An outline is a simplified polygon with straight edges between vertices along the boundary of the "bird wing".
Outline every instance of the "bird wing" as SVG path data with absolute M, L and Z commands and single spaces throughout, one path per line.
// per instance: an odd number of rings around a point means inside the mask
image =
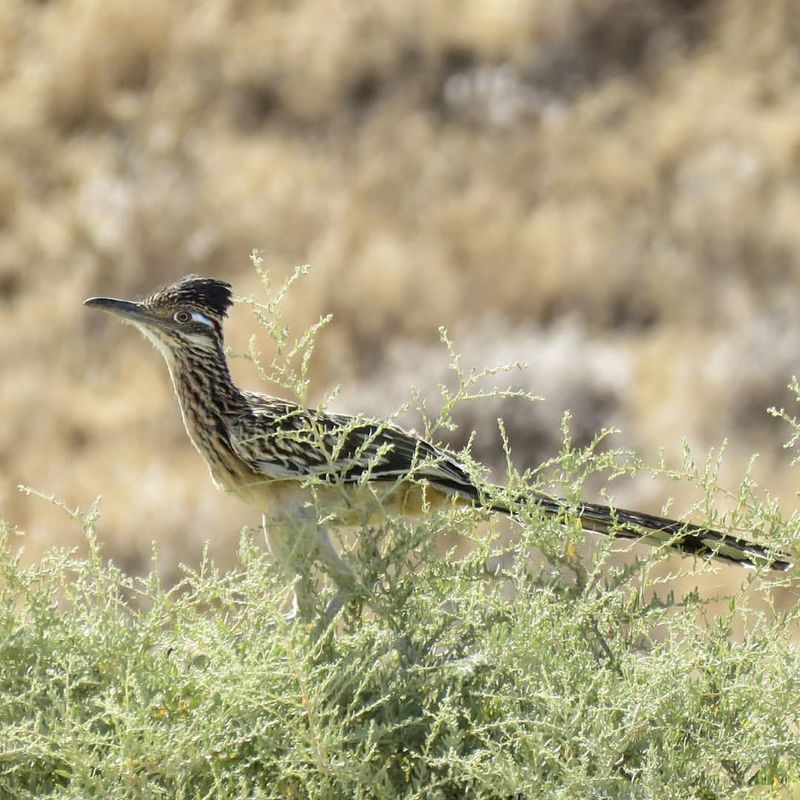
M 387 422 L 303 408 L 299 405 L 253 393 L 247 393 L 249 409 L 232 423 L 230 441 L 234 452 L 254 471 L 272 479 L 300 478 L 314 476 L 351 483 L 366 479 L 370 481 L 393 481 L 405 478 L 427 481 L 445 490 L 478 499 L 478 490 L 464 468 L 452 455 L 417 436 Z

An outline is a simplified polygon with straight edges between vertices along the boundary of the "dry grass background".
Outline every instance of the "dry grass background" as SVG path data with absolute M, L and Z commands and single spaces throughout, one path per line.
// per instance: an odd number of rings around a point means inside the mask
M 205 467 L 186 439 L 163 364 L 138 335 L 80 306 L 88 294 L 138 295 L 190 271 L 230 279 L 240 294 L 260 291 L 247 254 L 258 247 L 277 275 L 308 261 L 313 273 L 290 298 L 288 316 L 299 327 L 333 311 L 314 362 L 317 392 L 341 383 L 340 409 L 386 414 L 407 398 L 410 383 L 433 393 L 446 368 L 436 328 L 446 324 L 469 363 L 530 362 L 519 384 L 548 399 L 535 410 L 513 403 L 473 408 L 453 442 L 478 427 L 477 454 L 500 468 L 496 416 L 506 417 L 519 466 L 535 465 L 557 448 L 560 412 L 572 408 L 577 439 L 585 441 L 604 424 L 623 428 L 617 440 L 655 461 L 660 447 L 677 464 L 684 436 L 698 455 L 730 438 L 721 478 L 736 485 L 753 450 L 761 452 L 756 477 L 794 511 L 798 477 L 781 445 L 788 433 L 764 408 L 790 402 L 784 387 L 800 361 L 800 9 L 793 0 L 435 0 L 306 0 L 302 2 L 219 0 L 5 0 L 0 6 L 0 463 L 0 513 L 20 526 L 27 559 L 74 535 L 45 503 L 16 493 L 17 483 L 32 484 L 81 507 L 104 495 L 101 535 L 106 552 L 131 571 L 143 568 L 156 538 L 165 574 L 198 560 L 205 540 L 221 563 L 229 563 L 241 525 L 256 523 L 255 513 L 211 488 Z M 618 485 L 619 502 L 658 511 L 668 493 L 681 511 L 695 498 L 676 485 L 644 481 Z M 230 343 L 241 351 L 256 324 L 241 306 L 230 321 Z M 241 361 L 234 366 L 240 381 L 258 389 L 254 373 Z

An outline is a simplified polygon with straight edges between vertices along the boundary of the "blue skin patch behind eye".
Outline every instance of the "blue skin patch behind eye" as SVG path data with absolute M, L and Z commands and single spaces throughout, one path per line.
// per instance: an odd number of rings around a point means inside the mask
M 202 323 L 209 327 L 212 327 L 212 322 L 209 318 L 198 312 L 192 312 L 191 317 L 193 321 Z

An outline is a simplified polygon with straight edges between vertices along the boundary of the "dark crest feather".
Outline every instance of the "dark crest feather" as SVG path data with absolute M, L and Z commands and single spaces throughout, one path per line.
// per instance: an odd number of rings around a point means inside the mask
M 160 305 L 165 302 L 178 304 L 183 303 L 204 310 L 221 318 L 227 316 L 227 311 L 233 303 L 231 285 L 226 282 L 211 278 L 204 278 L 193 275 L 189 275 L 182 278 L 174 284 L 163 289 L 151 297 L 147 302 L 153 305 Z

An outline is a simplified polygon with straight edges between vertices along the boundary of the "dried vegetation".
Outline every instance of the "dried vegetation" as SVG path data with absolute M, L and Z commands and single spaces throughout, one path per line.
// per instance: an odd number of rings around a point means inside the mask
M 0 509 L 25 532 L 26 559 L 67 534 L 45 506 L 16 493 L 16 483 L 32 484 L 85 506 L 98 491 L 105 495 L 101 541 L 117 562 L 134 571 L 145 568 L 152 538 L 160 540 L 163 571 L 172 575 L 179 560 L 196 562 L 206 538 L 223 564 L 251 513 L 210 488 L 204 467 L 185 439 L 163 366 L 137 337 L 85 312 L 79 301 L 90 293 L 138 294 L 190 270 L 231 279 L 242 294 L 258 289 L 246 255 L 256 246 L 279 274 L 308 261 L 314 275 L 291 300 L 290 317 L 301 326 L 334 312 L 314 361 L 318 391 L 341 382 L 340 408 L 388 414 L 407 396 L 411 382 L 427 390 L 445 369 L 436 327 L 445 323 L 470 362 L 530 361 L 520 386 L 548 398 L 538 414 L 512 403 L 464 418 L 465 430 L 480 427 L 479 455 L 502 470 L 494 417 L 505 416 L 519 466 L 536 464 L 557 449 L 560 412 L 572 408 L 579 442 L 607 423 L 622 427 L 620 442 L 655 460 L 659 447 L 676 460 L 684 435 L 700 457 L 727 436 L 731 441 L 721 478 L 737 483 L 748 453 L 763 452 L 755 474 L 793 509 L 797 477 L 779 448 L 786 433 L 763 409 L 789 402 L 784 388 L 800 353 L 797 289 L 800 281 L 799 13 L 790 0 L 575 0 L 508 2 L 230 2 L 67 0 L 55 2 L 4 1 L 0 7 L 0 301 L 5 334 L 0 341 Z M 667 483 L 619 484 L 619 499 L 657 510 L 668 493 L 682 510 L 693 499 Z M 240 308 L 231 323 L 231 345 L 243 351 L 254 321 Z M 256 385 L 244 362 L 237 374 Z

